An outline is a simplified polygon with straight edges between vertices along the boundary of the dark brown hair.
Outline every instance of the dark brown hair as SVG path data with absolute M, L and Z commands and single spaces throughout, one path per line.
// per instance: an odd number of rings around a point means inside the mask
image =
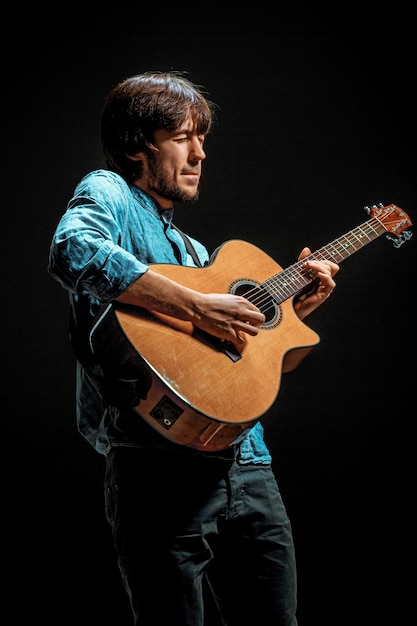
M 115 86 L 108 95 L 105 101 L 101 118 L 101 139 L 107 167 L 123 176 L 126 180 L 131 181 L 140 175 L 141 164 L 127 157 L 141 151 L 146 152 L 152 149 L 154 131 L 161 129 L 172 131 L 180 128 L 190 113 L 195 124 L 198 133 L 206 136 L 210 131 L 215 119 L 215 106 L 205 95 L 203 89 L 178 72 L 148 72 L 128 78 Z

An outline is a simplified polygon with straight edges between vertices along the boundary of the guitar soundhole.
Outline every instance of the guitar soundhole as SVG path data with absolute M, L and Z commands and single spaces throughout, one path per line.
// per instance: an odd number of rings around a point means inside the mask
M 235 282 L 234 282 L 231 288 L 231 292 L 244 297 L 257 306 L 265 316 L 265 322 L 261 328 L 264 329 L 269 329 L 277 327 L 281 321 L 282 313 L 281 309 L 267 291 L 254 282 L 240 280 Z

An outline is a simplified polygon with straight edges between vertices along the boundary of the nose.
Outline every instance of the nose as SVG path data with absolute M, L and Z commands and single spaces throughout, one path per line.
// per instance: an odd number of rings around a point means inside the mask
M 193 160 L 203 160 L 206 158 L 206 154 L 203 148 L 203 145 L 201 141 L 198 137 L 193 137 L 193 138 L 190 151 L 190 158 Z

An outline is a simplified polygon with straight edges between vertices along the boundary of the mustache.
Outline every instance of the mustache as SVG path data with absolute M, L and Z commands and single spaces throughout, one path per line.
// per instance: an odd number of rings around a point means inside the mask
M 199 170 L 185 168 L 181 170 L 181 174 L 185 174 L 200 175 L 200 170 L 198 169 Z

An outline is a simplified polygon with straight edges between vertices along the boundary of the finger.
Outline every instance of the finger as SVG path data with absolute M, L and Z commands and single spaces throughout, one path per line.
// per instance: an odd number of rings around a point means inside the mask
M 299 261 L 311 254 L 311 249 L 307 247 L 304 247 L 300 253 L 298 259 Z
M 261 324 L 254 325 L 247 321 L 237 320 L 233 323 L 233 332 L 240 333 L 245 333 L 252 336 L 256 336 L 258 333 L 260 328 L 259 328 Z
M 318 273 L 322 272 L 324 274 L 329 273 L 332 275 L 336 274 L 340 267 L 335 263 L 331 261 L 325 261 L 311 260 L 306 262 L 306 266 L 312 269 Z
M 258 325 L 264 323 L 265 319 L 265 315 L 258 310 L 253 312 L 249 311 L 248 311 L 246 315 L 242 316 L 241 321 Z

